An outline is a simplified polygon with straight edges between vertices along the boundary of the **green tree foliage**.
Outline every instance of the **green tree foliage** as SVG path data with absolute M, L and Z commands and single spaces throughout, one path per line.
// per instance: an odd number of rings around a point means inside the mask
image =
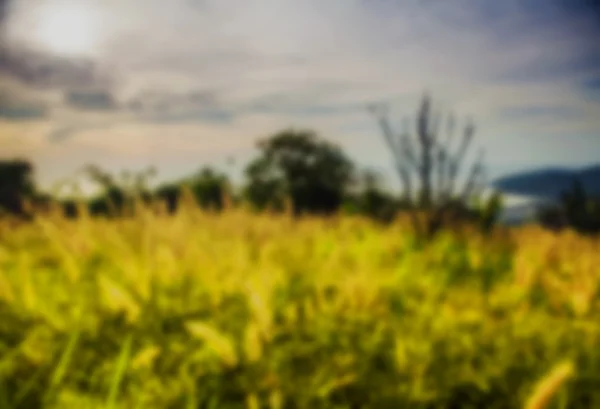
M 204 167 L 187 182 L 195 198 L 200 206 L 207 209 L 222 210 L 225 204 L 224 199 L 228 191 L 230 183 L 227 176 L 208 167 Z
M 561 194 L 559 206 L 547 206 L 539 210 L 537 217 L 539 222 L 544 226 L 556 230 L 569 227 L 583 234 L 596 234 L 600 232 L 600 199 L 590 197 L 579 180 L 575 179 L 572 184 L 571 188 L 565 191 Z
M 243 192 L 244 197 L 255 209 L 262 210 L 269 208 L 273 210 L 281 211 L 284 206 L 286 192 L 284 184 L 282 180 L 282 175 L 277 173 L 267 158 L 263 157 L 259 157 L 250 163 L 245 170 L 245 176 L 248 181 Z
M 92 181 L 101 186 L 101 193 L 90 201 L 89 205 L 89 209 L 92 214 L 97 214 L 118 216 L 133 212 L 133 203 L 136 199 L 140 199 L 146 202 L 150 201 L 151 197 L 150 191 L 148 185 L 149 179 L 157 173 L 153 167 L 136 173 L 127 171 L 122 172 L 120 180 L 95 165 L 88 165 L 85 169 L 85 171 Z
M 501 194 L 496 192 L 486 201 L 481 204 L 478 209 L 478 213 L 479 224 L 482 231 L 487 232 L 491 232 L 493 228 L 497 223 L 501 212 L 503 207 L 503 200 Z
M 225 204 L 224 199 L 229 192 L 229 188 L 230 184 L 227 176 L 219 172 L 208 167 L 203 167 L 194 175 L 179 181 L 167 183 L 160 186 L 156 191 L 156 196 L 165 201 L 169 212 L 176 212 L 182 194 L 183 188 L 188 188 L 194 197 L 196 201 L 202 208 L 216 210 L 222 210 Z
M 421 238 L 429 239 L 446 226 L 452 225 L 463 220 L 476 220 L 483 217 L 479 224 L 484 229 L 489 229 L 497 217 L 501 203 L 498 197 L 493 196 L 490 203 L 482 206 L 488 209 L 489 214 L 481 216 L 479 210 L 471 209 L 469 205 L 479 197 L 484 184 L 485 175 L 483 164 L 484 151 L 480 150 L 477 158 L 469 170 L 462 190 L 457 190 L 458 178 L 464 164 L 467 151 L 473 139 L 475 128 L 469 121 L 464 128 L 462 138 L 456 149 L 453 148 L 455 133 L 455 117 L 451 114 L 447 116 L 445 132 L 442 131 L 442 114 L 438 111 L 434 112 L 429 96 L 425 95 L 422 100 L 414 122 L 416 126 L 410 127 L 410 119 L 404 119 L 404 128 L 400 133 L 393 130 L 387 113 L 388 105 L 370 105 L 369 110 L 376 116 L 388 148 L 393 157 L 394 165 L 403 185 L 403 198 L 406 203 L 415 232 Z M 415 192 L 415 184 L 419 188 Z
M 382 181 L 380 175 L 372 171 L 368 170 L 362 172 L 358 177 L 356 181 L 356 190 L 350 193 L 344 203 L 344 208 L 347 213 L 365 215 L 378 221 L 389 222 L 393 220 L 398 211 L 402 206 L 401 201 L 387 192 L 382 185 Z
M 117 215 L 121 214 L 124 206 L 127 194 L 124 187 L 120 186 L 117 182 L 114 177 L 96 166 L 91 165 L 86 168 L 86 170 L 89 176 L 93 181 L 100 185 L 102 189 L 102 193 L 91 201 L 90 206 L 90 211 L 94 214 Z
M 36 192 L 33 180 L 33 166 L 29 162 L 22 160 L 0 161 L 0 210 L 12 214 L 23 216 L 26 212 L 24 204 L 24 199 L 33 199 Z
M 339 147 L 317 138 L 316 134 L 311 131 L 289 129 L 281 131 L 270 138 L 259 142 L 260 155 L 248 165 L 245 172 L 248 182 L 244 190 L 244 195 L 250 203 L 260 210 L 269 207 L 281 208 L 286 197 L 291 200 L 295 214 L 309 213 L 330 213 L 336 211 L 341 205 L 353 174 L 354 166 Z
M 171 183 L 165 183 L 161 185 L 156 189 L 155 193 L 155 197 L 161 200 L 165 203 L 166 209 L 169 213 L 174 213 L 177 209 L 178 205 L 181 195 L 181 185 L 177 183 L 169 182 Z

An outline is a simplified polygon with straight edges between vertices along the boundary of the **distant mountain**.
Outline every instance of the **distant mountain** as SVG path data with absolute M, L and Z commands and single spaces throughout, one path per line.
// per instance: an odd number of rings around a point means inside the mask
M 600 165 L 596 165 L 577 170 L 554 168 L 542 169 L 534 171 L 520 173 L 500 178 L 493 182 L 491 186 L 505 194 L 519 195 L 539 198 L 549 200 L 557 200 L 562 192 L 570 188 L 577 177 L 583 185 L 585 190 L 590 194 L 600 196 Z

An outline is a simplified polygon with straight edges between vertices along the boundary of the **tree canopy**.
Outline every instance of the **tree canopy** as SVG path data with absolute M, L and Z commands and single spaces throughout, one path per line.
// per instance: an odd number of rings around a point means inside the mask
M 0 209 L 6 212 L 22 215 L 25 212 L 24 199 L 32 198 L 35 193 L 35 185 L 33 179 L 33 167 L 29 162 L 22 160 L 13 160 L 0 162 Z
M 343 202 L 344 196 L 354 172 L 354 165 L 339 147 L 318 138 L 313 131 L 287 129 L 257 143 L 261 154 L 248 165 L 245 172 L 248 183 L 244 194 L 256 208 L 275 207 L 280 209 L 286 197 L 290 199 L 295 214 L 310 212 L 319 213 L 330 213 L 338 209 Z

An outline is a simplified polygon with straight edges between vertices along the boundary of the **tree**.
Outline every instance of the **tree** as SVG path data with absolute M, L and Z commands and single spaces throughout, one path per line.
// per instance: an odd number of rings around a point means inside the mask
M 230 183 L 227 176 L 208 167 L 203 167 L 193 176 L 174 182 L 167 183 L 160 186 L 156 191 L 156 195 L 160 198 L 166 201 L 167 209 L 170 213 L 174 213 L 177 209 L 181 198 L 182 191 L 184 187 L 188 188 L 199 206 L 206 209 L 221 210 L 225 207 L 225 198 L 228 193 Z
M 377 119 L 385 141 L 394 161 L 394 165 L 403 185 L 403 198 L 406 203 L 413 227 L 418 237 L 431 238 L 444 226 L 463 219 L 476 219 L 475 215 L 468 207 L 469 202 L 479 194 L 484 185 L 483 150 L 480 150 L 477 160 L 472 164 L 462 191 L 457 194 L 456 184 L 468 149 L 473 139 L 475 128 L 471 122 L 467 123 L 463 131 L 463 135 L 457 149 L 453 151 L 452 143 L 455 135 L 455 119 L 453 115 L 447 115 L 445 139 L 441 140 L 442 116 L 440 112 L 433 113 L 430 99 L 426 94 L 422 99 L 415 121 L 414 135 L 409 128 L 409 120 L 405 118 L 403 131 L 398 133 L 393 130 L 388 117 L 388 106 L 384 104 L 374 104 L 369 106 L 369 110 Z M 415 180 L 420 188 L 416 195 L 413 190 Z M 498 202 L 498 196 L 491 199 Z M 494 218 L 487 217 L 488 222 Z
M 160 199 L 164 201 L 166 208 L 167 213 L 173 213 L 177 210 L 179 201 L 181 194 L 181 186 L 176 183 L 165 183 L 158 187 L 155 192 L 155 196 Z
M 198 204 L 203 208 L 217 210 L 222 210 L 225 205 L 224 201 L 226 193 L 228 193 L 229 181 L 226 175 L 220 173 L 208 167 L 203 167 L 198 173 L 184 183 L 188 185 Z
M 290 198 L 295 215 L 306 213 L 331 213 L 338 209 L 342 203 L 347 187 L 352 177 L 354 166 L 339 147 L 317 138 L 316 134 L 312 131 L 288 129 L 280 132 L 270 138 L 259 142 L 260 156 L 248 165 L 245 172 L 248 183 L 245 189 L 245 196 L 256 208 L 263 209 L 268 206 L 281 208 L 286 197 Z
M 401 202 L 383 189 L 382 184 L 382 177 L 377 173 L 370 170 L 364 170 L 358 176 L 355 185 L 355 189 L 349 194 L 344 204 L 345 210 L 351 213 L 356 213 L 364 215 L 381 222 L 391 222 L 401 207 Z
M 90 205 L 90 210 L 92 214 L 101 214 L 114 216 L 121 215 L 126 201 L 127 195 L 124 187 L 119 185 L 114 177 L 100 168 L 94 165 L 87 165 L 84 170 L 92 181 L 99 185 L 102 190 L 101 194 L 97 197 L 91 200 Z
M 101 187 L 101 194 L 90 201 L 89 207 L 92 214 L 116 215 L 122 215 L 128 206 L 133 213 L 133 205 L 136 198 L 140 199 L 147 203 L 151 198 L 148 186 L 149 179 L 156 175 L 156 170 L 152 167 L 138 172 L 122 171 L 120 180 L 94 165 L 89 165 L 84 168 L 84 172 L 90 177 L 90 179 Z
M 286 191 L 281 174 L 277 173 L 269 160 L 265 157 L 260 157 L 251 162 L 246 168 L 245 175 L 248 182 L 243 191 L 244 198 L 256 209 L 262 210 L 269 208 L 272 210 L 281 211 L 284 206 Z
M 560 202 L 558 206 L 547 206 L 542 208 L 538 211 L 537 218 L 542 225 L 553 230 L 558 230 L 569 227 L 582 234 L 596 234 L 600 232 L 600 199 L 589 196 L 580 180 L 575 178 L 570 188 L 560 194 Z
M 13 214 L 23 216 L 26 212 L 24 201 L 26 199 L 33 199 L 35 195 L 35 186 L 33 180 L 33 167 L 29 162 L 22 160 L 13 160 L 9 161 L 0 161 L 0 210 Z

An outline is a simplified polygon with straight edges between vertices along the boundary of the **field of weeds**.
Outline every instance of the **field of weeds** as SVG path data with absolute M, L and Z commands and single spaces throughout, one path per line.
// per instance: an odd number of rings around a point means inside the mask
M 387 228 L 356 218 L 292 220 L 284 216 L 252 215 L 235 209 L 219 215 L 187 210 L 173 216 L 157 216 L 148 212 L 126 220 L 86 219 L 71 221 L 47 215 L 26 226 L 0 226 L 0 408 L 275 408 L 593 408 L 600 407 L 600 241 L 571 234 L 554 235 L 535 228 L 523 228 L 507 237 L 462 239 L 447 233 L 425 248 L 414 242 L 400 223 Z

